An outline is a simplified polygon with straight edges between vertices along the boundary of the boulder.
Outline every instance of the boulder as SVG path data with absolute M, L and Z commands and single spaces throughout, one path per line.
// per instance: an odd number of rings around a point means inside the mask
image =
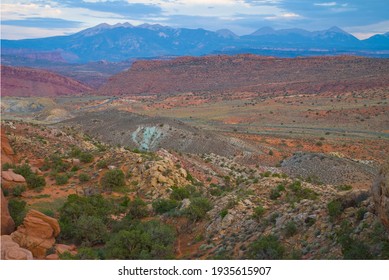
M 2 234 L 0 243 L 1 253 L 1 259 L 4 260 L 30 260 L 34 259 L 32 253 L 28 250 L 20 247 L 17 243 L 13 241 L 11 236 L 7 235 L 3 235 Z
M 26 181 L 24 177 L 22 175 L 14 173 L 13 170 L 9 170 L 5 171 L 2 171 L 2 178 L 5 180 L 13 182 L 21 183 L 25 183 Z
M 1 235 L 5 235 L 10 234 L 14 231 L 15 227 L 15 224 L 11 216 L 10 215 L 8 207 L 8 203 L 3 194 L 3 192 L 1 189 Z
M 371 190 L 375 207 L 377 214 L 385 228 L 389 231 L 389 162 L 386 163 L 381 169 L 377 177 L 372 186 Z
M 60 228 L 57 220 L 53 218 L 49 217 L 38 211 L 34 210 L 30 210 L 27 214 L 24 220 L 22 225 L 18 227 L 17 231 L 13 232 L 11 235 L 13 240 L 18 243 L 21 247 L 25 248 L 31 251 L 34 257 L 41 259 L 45 258 L 47 250 L 51 248 L 55 243 L 55 238 L 60 234 Z

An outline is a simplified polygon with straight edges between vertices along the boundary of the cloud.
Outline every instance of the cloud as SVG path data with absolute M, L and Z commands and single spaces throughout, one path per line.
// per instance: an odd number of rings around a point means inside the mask
M 102 12 L 107 12 L 112 13 L 123 16 L 140 16 L 155 15 L 159 15 L 162 11 L 161 7 L 154 4 L 134 3 L 130 3 L 127 1 L 122 0 L 110 1 L 101 1 L 93 2 L 78 0 L 65 0 L 60 2 L 65 6 L 75 8 L 84 8 L 90 10 Z
M 83 23 L 78 21 L 73 21 L 56 18 L 50 18 L 30 17 L 32 18 L 28 18 L 20 20 L 2 20 L 1 23 L 3 25 L 19 26 L 24 27 L 31 27 L 40 28 L 43 26 L 48 29 L 53 29 L 74 28 L 81 27 Z
M 338 4 L 335 2 L 327 2 L 323 3 L 314 3 L 314 6 L 318 6 L 329 7 L 335 6 Z

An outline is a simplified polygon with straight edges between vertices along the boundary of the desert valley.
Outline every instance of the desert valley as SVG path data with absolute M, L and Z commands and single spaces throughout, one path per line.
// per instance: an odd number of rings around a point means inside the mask
M 387 56 L 387 34 L 359 42 L 336 28 L 320 33 L 299 33 L 298 50 L 279 49 L 274 38 L 286 33 L 263 29 L 254 36 L 260 36 L 264 45 L 253 51 L 252 44 L 259 44 L 259 37 L 238 37 L 226 31 L 192 36 L 195 43 L 177 36 L 195 31 L 177 31 L 159 26 L 143 26 L 143 34 L 161 34 L 151 46 L 144 44 L 133 50 L 137 55 L 128 56 L 126 40 L 112 46 L 106 32 L 135 34 L 141 32 L 131 27 L 102 25 L 70 36 L 30 40 L 2 40 L 1 86 L 2 244 L 1 258 L 9 259 L 389 259 L 389 60 Z M 106 44 L 116 52 L 110 60 L 103 60 Z M 356 45 L 349 53 L 337 42 Z M 199 42 L 216 40 L 216 35 L 225 39 L 205 46 Z M 329 43 L 328 52 L 317 51 L 316 46 Z M 185 41 L 191 51 L 183 54 L 179 48 Z M 304 35 L 317 43 L 307 46 L 302 39 Z M 166 41 L 169 36 L 176 36 L 181 45 Z M 97 47 L 88 53 L 87 38 Z

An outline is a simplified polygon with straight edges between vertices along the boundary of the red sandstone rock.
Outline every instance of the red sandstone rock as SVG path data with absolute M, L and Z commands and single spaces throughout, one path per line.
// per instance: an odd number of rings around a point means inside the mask
M 1 259 L 6 260 L 31 260 L 34 258 L 33 257 L 32 253 L 28 250 L 20 247 L 17 243 L 12 240 L 11 236 L 7 235 L 2 235 L 4 236 L 1 236 L 0 246 L 1 250 Z
M 55 238 L 60 232 L 60 228 L 57 220 L 53 218 L 49 217 L 38 211 L 34 210 L 30 210 L 26 216 L 24 220 L 22 225 L 18 227 L 17 231 L 13 232 L 11 236 L 12 236 L 13 240 L 18 243 L 21 247 L 26 248 L 31 251 L 36 258 L 41 259 L 45 258 L 47 250 L 51 248 L 55 243 Z
M 3 194 L 3 192 L 1 189 L 1 235 L 10 234 L 13 232 L 15 228 L 15 224 L 12 218 L 9 213 L 7 200 L 5 198 Z
M 5 180 L 13 182 L 21 183 L 25 183 L 26 181 L 24 177 L 22 175 L 14 173 L 13 170 L 9 170 L 5 171 L 2 171 L 2 178 Z

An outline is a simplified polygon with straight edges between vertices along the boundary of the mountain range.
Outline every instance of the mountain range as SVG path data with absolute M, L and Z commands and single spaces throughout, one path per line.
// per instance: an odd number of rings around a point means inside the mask
M 249 35 L 239 36 L 226 29 L 220 30 L 215 32 L 203 29 L 174 28 L 166 26 L 146 24 L 135 26 L 128 23 L 112 25 L 104 23 L 68 36 L 59 36 L 36 39 L 10 40 L 1 40 L 2 60 L 18 57 L 25 57 L 51 61 L 62 62 L 83 63 L 104 60 L 114 62 L 126 60 L 130 58 L 145 58 L 167 56 L 182 56 L 186 55 L 197 56 L 212 54 L 230 54 L 249 53 L 287 57 L 315 55 L 348 54 L 385 57 L 389 57 L 389 32 L 381 35 L 377 35 L 365 40 L 361 40 L 337 27 L 322 31 L 309 31 L 301 29 L 288 29 L 276 30 L 270 27 L 264 27 Z

